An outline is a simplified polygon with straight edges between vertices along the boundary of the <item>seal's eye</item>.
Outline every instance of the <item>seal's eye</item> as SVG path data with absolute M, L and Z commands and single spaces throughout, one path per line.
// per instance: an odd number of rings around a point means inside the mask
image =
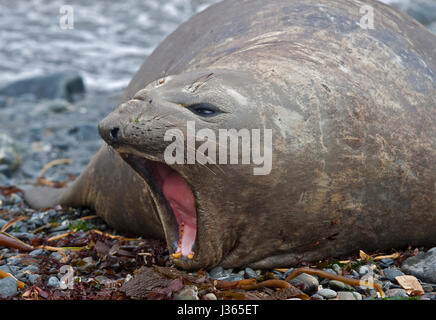
M 209 117 L 218 115 L 221 111 L 220 109 L 213 105 L 209 103 L 197 103 L 199 104 L 194 104 L 186 107 L 189 109 L 189 110 L 197 115 L 204 117 Z

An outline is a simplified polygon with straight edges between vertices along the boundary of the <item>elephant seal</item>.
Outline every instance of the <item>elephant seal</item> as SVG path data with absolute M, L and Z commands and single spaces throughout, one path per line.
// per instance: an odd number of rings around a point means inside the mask
M 379 2 L 367 0 L 225 0 L 196 15 L 170 35 L 146 60 L 127 88 L 120 104 L 99 126 L 100 134 L 106 142 L 77 180 L 65 190 L 35 189 L 26 193 L 26 200 L 35 208 L 49 207 L 56 204 L 91 207 L 115 228 L 165 240 L 177 266 L 187 269 L 210 268 L 215 266 L 268 268 L 284 266 L 364 250 L 387 249 L 411 245 L 436 245 L 436 207 L 436 37 L 416 21 Z M 173 141 L 165 141 L 165 133 L 174 128 L 187 134 L 187 122 L 194 122 L 197 129 L 272 130 L 272 168 L 269 174 L 253 175 L 254 163 L 220 164 L 204 163 L 167 165 L 164 154 Z M 373 8 L 375 29 L 366 29 L 359 25 L 363 5 Z

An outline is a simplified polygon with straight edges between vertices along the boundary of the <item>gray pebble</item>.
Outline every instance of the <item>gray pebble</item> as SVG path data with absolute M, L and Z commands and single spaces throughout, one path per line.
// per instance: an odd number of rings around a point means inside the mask
M 50 256 L 52 258 L 59 261 L 64 257 L 63 255 L 56 251 L 56 252 L 51 253 Z
M 12 174 L 16 170 L 17 170 L 20 165 L 22 161 L 22 157 L 14 140 L 12 137 L 4 133 L 0 133 L 0 171 L 7 176 Z
M 330 280 L 329 282 L 329 286 L 332 290 L 339 291 L 346 289 L 347 290 L 353 290 L 353 287 L 350 286 L 340 281 L 334 280 Z
M 218 266 L 211 270 L 209 274 L 209 278 L 219 280 L 223 280 L 226 278 L 230 277 L 232 274 L 232 269 L 224 269 L 220 266 Z M 243 278 L 242 275 L 241 278 Z M 239 276 L 238 274 L 237 276 Z
M 40 271 L 38 266 L 34 264 L 30 264 L 32 265 L 29 265 L 22 269 L 21 272 L 25 272 L 25 271 L 33 273 L 39 273 L 39 271 Z
M 217 298 L 215 294 L 213 293 L 209 293 L 205 294 L 202 298 L 205 300 L 217 300 Z
M 51 229 L 50 232 L 55 232 L 68 230 L 70 226 L 70 221 L 66 220 L 64 221 L 63 221 L 60 225 L 56 227 Z
M 35 256 L 34 257 L 36 256 L 45 255 L 46 251 L 42 249 L 37 249 L 32 251 L 28 254 L 31 256 Z
M 43 220 L 35 216 L 32 216 L 28 221 L 29 223 L 33 223 L 34 225 L 38 227 L 43 225 L 44 224 Z
M 199 300 L 198 293 L 198 288 L 195 286 L 186 286 L 178 292 L 174 294 L 174 300 Z
M 334 275 L 338 275 L 338 273 L 332 269 L 331 268 L 327 268 L 325 269 L 324 270 L 324 271 L 330 273 Z
M 224 281 L 239 281 L 244 279 L 244 276 L 243 276 L 239 274 L 230 274 L 230 275 L 219 278 L 219 280 Z
M 259 275 L 252 269 L 248 267 L 246 268 L 245 269 L 245 277 L 249 279 L 251 278 L 255 278 L 255 279 L 259 278 Z
M 371 270 L 369 266 L 365 265 L 364 266 L 360 266 L 359 269 L 358 273 L 362 276 L 370 272 Z
M 422 287 L 424 291 L 425 292 L 429 293 L 430 292 L 436 291 L 436 285 L 426 283 L 422 283 Z
M 383 269 L 383 274 L 382 279 L 386 279 L 393 282 L 397 282 L 396 281 L 395 277 L 399 276 L 403 276 L 404 274 L 402 271 L 396 268 L 385 268 L 387 269 Z
M 335 298 L 337 296 L 337 292 L 333 290 L 329 289 L 320 289 L 317 294 L 322 296 L 327 299 Z
M 343 272 L 342 271 L 341 267 L 337 264 L 333 264 L 331 268 L 339 275 Z
M 394 260 L 390 258 L 384 258 L 379 261 L 379 266 L 382 268 L 387 268 L 393 265 L 394 265 Z
M 355 279 L 359 279 L 360 277 L 360 275 L 357 271 L 353 270 L 352 271 L 351 277 Z
M 388 281 L 384 281 L 382 285 L 382 290 L 385 291 L 393 287 L 394 284 L 392 282 Z
M 310 300 L 324 300 L 324 297 L 318 294 L 313 294 L 310 298 Z
M 11 270 L 10 266 L 6 265 L 2 265 L 4 266 L 0 266 L 0 270 L 4 272 L 13 274 L 12 270 Z
M 386 297 L 408 297 L 408 296 L 405 290 L 403 289 L 390 289 L 385 292 Z
M 8 265 L 12 265 L 13 266 L 19 264 L 21 260 L 20 258 L 10 257 L 12 258 L 8 258 L 7 261 Z
M 300 289 L 304 292 L 310 295 L 318 291 L 319 281 L 314 277 L 310 275 L 303 273 L 302 273 L 295 278 L 288 282 L 292 285 Z
M 361 294 L 357 292 L 344 291 L 340 291 L 338 292 L 337 293 L 337 299 L 340 300 L 362 300 L 362 298 Z
M 30 241 L 34 239 L 35 237 L 35 235 L 27 232 L 12 232 L 9 234 L 24 241 Z
M 35 284 L 40 276 L 39 274 L 28 274 L 27 277 L 28 281 L 32 284 Z
M 60 282 L 58 278 L 54 276 L 51 276 L 48 281 L 47 284 L 47 286 L 57 288 L 61 287 L 60 286 Z
M 3 219 L 0 219 L 0 229 L 5 225 L 7 224 L 7 221 Z
M 224 276 L 224 268 L 220 266 L 218 266 L 214 268 L 209 272 L 209 278 L 214 279 L 218 279 Z
M 5 297 L 11 297 L 17 294 L 17 282 L 14 278 L 10 277 L 6 277 L 8 278 L 0 279 L 0 296 Z

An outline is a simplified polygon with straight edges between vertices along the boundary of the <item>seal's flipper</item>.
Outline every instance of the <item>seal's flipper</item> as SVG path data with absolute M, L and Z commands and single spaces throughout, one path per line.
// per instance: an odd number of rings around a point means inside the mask
M 60 199 L 62 194 L 65 190 L 65 188 L 58 189 L 54 188 L 46 187 L 35 187 L 24 192 L 24 197 L 25 201 L 29 204 L 29 206 L 35 209 L 42 209 L 55 207 L 55 206 L 60 204 Z

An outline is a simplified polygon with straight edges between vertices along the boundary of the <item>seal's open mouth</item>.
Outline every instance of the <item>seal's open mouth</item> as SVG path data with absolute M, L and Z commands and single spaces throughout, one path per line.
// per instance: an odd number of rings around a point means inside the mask
M 150 187 L 165 200 L 167 209 L 172 213 L 177 223 L 178 235 L 178 241 L 177 248 L 172 256 L 175 258 L 187 257 L 189 259 L 193 259 L 194 255 L 193 248 L 195 242 L 197 229 L 197 222 L 195 202 L 193 193 L 185 180 L 179 173 L 164 163 L 154 161 L 138 156 L 131 154 L 122 154 L 123 158 L 149 183 Z

